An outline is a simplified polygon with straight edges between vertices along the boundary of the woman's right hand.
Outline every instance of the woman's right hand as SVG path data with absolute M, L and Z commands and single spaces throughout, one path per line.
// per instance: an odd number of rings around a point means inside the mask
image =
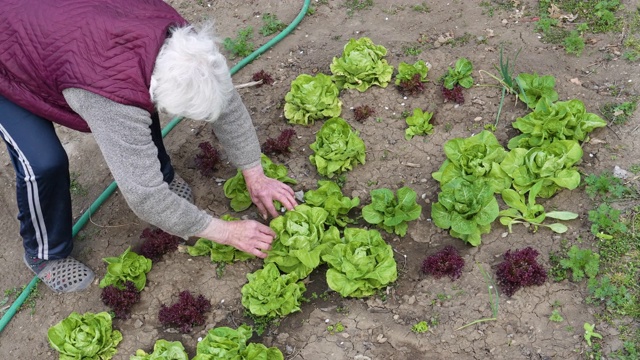
M 273 240 L 276 235 L 274 231 L 269 227 L 256 221 L 252 220 L 226 221 L 214 218 L 203 231 L 195 235 L 224 245 L 229 245 L 235 248 L 263 259 L 267 257 L 266 251 L 270 250 Z

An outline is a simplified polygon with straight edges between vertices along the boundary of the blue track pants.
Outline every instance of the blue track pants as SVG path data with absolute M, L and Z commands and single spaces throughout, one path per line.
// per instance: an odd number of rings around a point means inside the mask
M 71 252 L 73 247 L 72 238 L 72 209 L 71 205 L 69 163 L 67 155 L 55 131 L 53 123 L 36 115 L 0 96 L 0 135 L 5 142 L 16 173 L 16 192 L 21 234 L 26 255 L 45 260 L 66 258 Z M 151 131 L 154 142 L 158 148 L 158 154 L 164 179 L 168 184 L 173 180 L 174 172 L 170 159 L 163 144 L 158 114 L 154 113 L 152 117 Z

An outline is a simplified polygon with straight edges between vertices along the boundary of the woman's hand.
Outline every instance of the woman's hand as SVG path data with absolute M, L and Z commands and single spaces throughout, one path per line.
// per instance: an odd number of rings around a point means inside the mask
M 271 244 L 276 234 L 271 228 L 256 221 L 252 220 L 226 221 L 214 218 L 203 231 L 195 235 L 210 240 L 220 244 L 229 245 L 237 249 L 256 256 L 260 258 L 267 258 L 267 251 L 271 249 Z
M 242 171 L 245 179 L 246 185 L 253 203 L 257 206 L 260 213 L 265 220 L 269 214 L 274 218 L 279 215 L 273 204 L 274 199 L 278 201 L 288 210 L 293 210 L 297 204 L 295 200 L 293 188 L 275 179 L 265 176 L 261 164 L 252 168 L 248 169 Z

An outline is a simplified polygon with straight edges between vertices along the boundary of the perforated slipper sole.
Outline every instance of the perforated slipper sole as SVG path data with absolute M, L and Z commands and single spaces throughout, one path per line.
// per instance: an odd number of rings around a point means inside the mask
M 188 201 L 193 204 L 194 202 L 194 198 L 191 187 L 178 175 L 175 173 L 173 181 L 169 185 L 169 189 L 176 194 L 182 198 L 186 199 Z
M 51 290 L 57 293 L 66 293 L 84 290 L 89 286 L 96 276 L 93 271 L 81 262 L 71 257 L 68 257 L 64 259 L 48 260 L 46 265 L 40 272 L 36 274 Z M 24 262 L 29 266 L 25 257 Z

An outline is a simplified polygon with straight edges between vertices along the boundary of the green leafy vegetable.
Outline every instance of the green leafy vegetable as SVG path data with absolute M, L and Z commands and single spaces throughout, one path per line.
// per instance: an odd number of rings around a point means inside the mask
M 320 73 L 315 76 L 304 74 L 298 76 L 291 84 L 291 89 L 285 96 L 284 114 L 290 124 L 297 124 L 306 125 L 313 124 L 315 120 L 340 116 L 342 103 L 338 98 L 339 90 L 333 82 L 330 76 Z
M 226 181 L 223 187 L 224 193 L 227 198 L 231 199 L 230 205 L 234 211 L 239 212 L 243 211 L 249 208 L 252 203 L 243 174 L 239 169 L 236 175 Z M 287 176 L 288 172 L 287 168 L 283 165 L 274 164 L 268 157 L 263 154 L 261 156 L 261 163 L 265 176 L 275 179 L 285 183 L 296 184 L 297 181 Z M 279 202 L 274 202 L 278 211 L 282 205 Z
M 305 192 L 304 197 L 305 202 L 309 205 L 323 208 L 329 213 L 325 223 L 332 225 L 343 227 L 350 223 L 354 223 L 356 221 L 349 218 L 348 214 L 350 210 L 356 207 L 360 204 L 360 200 L 357 196 L 352 199 L 343 195 L 340 187 L 334 182 L 326 180 L 319 180 L 317 189 Z
M 374 224 L 383 229 L 389 233 L 394 233 L 400 236 L 405 236 L 408 228 L 407 222 L 417 219 L 421 215 L 422 207 L 416 202 L 417 196 L 414 190 L 408 187 L 403 187 L 397 190 L 397 198 L 391 190 L 384 188 L 371 190 L 371 203 L 362 209 L 363 218 L 370 224 Z
M 96 314 L 88 312 L 82 315 L 76 312 L 72 312 L 68 317 L 48 329 L 48 339 L 52 348 L 59 352 L 59 360 L 85 359 L 106 360 L 111 359 L 117 352 L 116 346 L 122 341 L 122 334 L 118 331 L 112 329 L 112 317 L 106 312 L 101 312 Z
M 420 74 L 420 82 L 427 82 L 427 75 L 429 69 L 426 64 L 423 60 L 419 60 L 412 65 L 404 62 L 401 62 L 398 66 L 398 73 L 396 76 L 395 85 L 400 85 L 404 81 L 409 81 L 413 79 L 416 74 Z
M 278 348 L 274 347 L 267 348 L 266 346 L 260 343 L 250 343 L 247 347 L 242 354 L 242 360 L 284 360 L 284 357 L 282 353 Z
M 544 198 L 548 198 L 554 195 L 559 188 L 575 189 L 580 183 L 580 175 L 574 166 L 582 157 L 583 150 L 576 140 L 557 140 L 552 143 L 544 146 L 529 149 L 515 148 L 508 153 L 501 164 L 502 169 L 513 178 L 513 186 L 519 193 L 524 194 L 538 183 L 542 182 L 541 189 L 538 195 Z
M 262 344 L 256 343 L 249 343 L 247 346 L 247 341 L 251 338 L 253 330 L 250 326 L 244 324 L 236 329 L 225 327 L 219 327 L 209 330 L 205 338 L 198 343 L 196 356 L 191 360 L 284 360 L 283 355 L 278 348 L 274 347 L 268 348 Z
M 413 115 L 406 118 L 406 122 L 409 127 L 405 131 L 405 139 L 409 140 L 413 138 L 413 136 L 420 135 L 428 135 L 433 133 L 433 126 L 430 121 L 434 113 L 428 112 L 423 112 L 421 109 L 417 108 L 413 110 Z
M 232 263 L 236 261 L 243 261 L 254 257 L 253 255 L 246 253 L 228 245 L 223 245 L 204 238 L 199 238 L 193 246 L 187 246 L 187 252 L 192 256 L 204 256 L 209 255 L 212 263 Z
M 515 79 L 520 89 L 520 93 L 518 94 L 518 98 L 525 102 L 530 109 L 535 109 L 537 105 L 540 101 L 550 104 L 558 100 L 558 93 L 554 90 L 555 84 L 555 78 L 549 75 L 539 76 L 535 74 L 520 73 Z
M 467 58 L 461 58 L 456 61 L 454 68 L 449 68 L 448 73 L 444 76 L 443 85 L 446 89 L 452 90 L 457 83 L 464 88 L 470 88 L 473 84 L 473 80 L 471 76 L 473 69 L 473 65 Z
M 432 218 L 435 225 L 443 229 L 450 229 L 450 235 L 463 240 L 473 246 L 478 246 L 481 242 L 481 235 L 491 232 L 491 223 L 499 216 L 499 206 L 489 182 L 480 180 L 471 182 L 461 177 L 456 177 L 441 187 L 441 191 L 438 195 L 438 201 L 432 205 Z
M 325 224 L 329 213 L 322 208 L 300 204 L 293 211 L 289 211 L 271 221 L 270 226 L 277 234 L 277 238 L 269 252 L 269 256 L 265 259 L 265 263 L 275 263 L 282 272 L 295 274 L 300 279 L 307 277 L 320 263 L 320 256 L 327 252 L 329 247 L 340 240 L 340 234 L 336 227 L 332 227 L 325 231 Z
M 332 179 L 336 175 L 352 169 L 358 163 L 365 164 L 365 152 L 366 148 L 364 143 L 358 135 L 344 119 L 337 117 L 329 120 L 325 122 L 320 130 L 316 135 L 316 141 L 309 146 L 315 153 L 309 157 L 312 164 L 316 166 L 318 173 Z
M 599 263 L 600 255 L 588 249 L 581 249 L 574 245 L 569 250 L 567 254 L 567 258 L 560 260 L 560 265 L 565 269 L 571 269 L 573 281 L 579 281 L 583 279 L 585 275 L 589 278 L 593 278 L 598 274 L 599 268 Z
M 393 66 L 389 65 L 383 58 L 387 53 L 386 48 L 381 45 L 375 45 L 368 37 L 363 37 L 357 40 L 352 38 L 345 46 L 341 58 L 334 57 L 330 67 L 335 82 L 339 89 L 356 89 L 361 92 L 363 92 L 373 85 L 377 85 L 381 87 L 386 87 L 391 80 L 393 72 Z
M 306 291 L 306 287 L 302 282 L 298 282 L 299 278 L 295 273 L 281 275 L 278 269 L 274 263 L 266 263 L 263 268 L 253 273 L 247 274 L 248 283 L 243 286 L 242 291 L 242 305 L 249 310 L 251 314 L 271 318 L 281 317 L 300 310 L 300 305 L 304 291 Z
M 596 332 L 595 331 L 595 324 L 584 323 L 583 327 L 585 331 L 584 336 L 584 337 L 587 342 L 589 346 L 592 346 L 591 338 L 594 337 L 600 339 L 602 339 L 602 335 Z
M 99 286 L 102 288 L 112 285 L 121 290 L 125 289 L 125 284 L 128 280 L 132 282 L 140 292 L 146 286 L 146 274 L 152 269 L 152 261 L 145 257 L 132 252 L 130 246 L 123 254 L 118 257 L 108 257 L 103 259 L 107 264 L 107 271 L 104 278 L 100 281 Z
M 378 231 L 353 228 L 346 228 L 344 232 L 344 242 L 334 246 L 329 254 L 323 256 L 322 259 L 330 265 L 327 274 L 327 282 L 330 288 L 338 292 L 344 297 L 364 297 L 372 295 L 378 290 L 397 280 L 397 270 L 391 246 L 385 243 Z
M 543 183 L 539 181 L 529 192 L 527 202 L 524 196 L 512 189 L 506 189 L 502 191 L 502 199 L 510 208 L 500 211 L 500 223 L 508 227 L 510 234 L 512 231 L 512 225 L 520 223 L 527 225 L 532 225 L 534 234 L 537 231 L 539 226 L 544 226 L 549 228 L 556 233 L 565 233 L 568 229 L 565 225 L 560 223 L 546 224 L 541 223 L 547 218 L 551 218 L 561 220 L 570 220 L 578 218 L 578 214 L 566 211 L 558 211 L 546 212 L 543 206 L 535 203 L 535 198 L 540 191 Z
M 513 127 L 521 131 L 522 134 L 511 139 L 508 144 L 508 149 L 521 148 L 529 148 L 546 145 L 556 140 L 570 140 L 583 141 L 587 139 L 587 135 L 596 128 L 598 128 L 606 126 L 606 122 L 596 114 L 591 113 L 587 113 L 583 102 L 576 99 L 550 104 L 544 101 L 539 101 L 534 111 L 521 118 L 517 118 L 512 124 Z
M 155 342 L 153 351 L 150 355 L 141 349 L 137 350 L 135 355 L 130 357 L 129 360 L 189 360 L 189 358 L 184 347 L 180 341 L 176 341 L 170 342 L 164 339 L 160 339 Z
M 433 178 L 440 182 L 441 187 L 454 179 L 461 177 L 471 182 L 482 179 L 484 181 L 488 182 L 494 192 L 498 193 L 511 186 L 511 178 L 500 166 L 507 153 L 503 147 L 498 141 L 493 133 L 483 130 L 479 134 L 466 138 L 458 138 L 447 141 L 444 146 L 444 151 L 447 158 L 438 171 L 432 174 Z

